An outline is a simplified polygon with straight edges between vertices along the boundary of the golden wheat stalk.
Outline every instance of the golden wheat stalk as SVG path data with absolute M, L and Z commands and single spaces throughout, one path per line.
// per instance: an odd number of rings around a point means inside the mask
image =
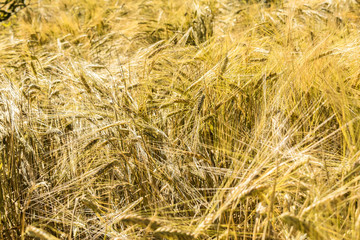
M 319 240 L 326 239 L 322 234 L 317 231 L 316 226 L 315 224 L 309 221 L 305 221 L 289 213 L 285 213 L 280 216 L 280 219 L 285 223 L 297 230 L 308 235 L 310 239 Z
M 161 226 L 161 223 L 153 219 L 146 218 L 135 214 L 127 214 L 129 215 L 125 215 L 119 218 L 118 218 L 116 222 L 121 222 L 125 224 L 126 225 L 134 225 L 136 224 L 142 227 L 147 228 L 154 231 L 155 230 Z
M 61 240 L 56 237 L 52 235 L 44 230 L 40 228 L 37 228 L 33 226 L 29 225 L 26 229 L 26 234 L 28 234 L 34 237 L 36 237 L 42 240 Z
M 265 184 L 261 184 L 257 186 L 248 187 L 250 188 L 243 190 L 244 186 L 240 185 L 232 190 L 229 194 L 226 201 L 221 206 L 219 210 L 214 213 L 212 213 L 208 214 L 204 220 L 199 224 L 194 233 L 197 237 L 210 227 L 210 226 L 222 213 L 230 204 L 237 200 L 242 200 L 247 197 L 253 196 L 257 194 L 259 194 L 264 191 L 269 187 Z
M 154 232 L 154 236 L 159 238 L 163 238 L 171 240 L 191 240 L 195 239 L 194 235 L 191 233 L 181 230 L 171 227 L 160 227 Z

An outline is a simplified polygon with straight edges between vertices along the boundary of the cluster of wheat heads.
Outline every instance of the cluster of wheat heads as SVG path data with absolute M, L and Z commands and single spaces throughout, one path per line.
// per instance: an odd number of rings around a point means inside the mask
M 44 0 L 34 2 L 0 28 L 0 239 L 272 239 L 356 239 L 360 237 L 359 183 L 360 133 L 359 117 L 360 109 L 359 27 L 360 7 L 356 1 L 249 1 L 227 0 L 206 1 L 116 0 Z

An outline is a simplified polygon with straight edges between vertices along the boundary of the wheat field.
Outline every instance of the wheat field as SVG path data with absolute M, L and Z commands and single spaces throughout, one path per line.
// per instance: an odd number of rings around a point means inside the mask
M 252 239 L 332 239 L 337 240 L 360 239 L 360 2 L 353 0 L 287 0 L 283 1 L 207 0 L 32 0 L 30 4 L 0 25 L 0 239 L 103 239 L 116 240 L 135 239 Z

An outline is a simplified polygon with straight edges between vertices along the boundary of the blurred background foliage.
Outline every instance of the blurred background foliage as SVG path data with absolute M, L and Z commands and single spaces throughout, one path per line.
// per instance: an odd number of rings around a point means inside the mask
M 20 10 L 26 7 L 26 3 L 25 0 L 5 0 L 5 2 L 1 2 L 0 5 L 0 22 L 2 22 L 8 20 L 11 16 L 15 14 Z

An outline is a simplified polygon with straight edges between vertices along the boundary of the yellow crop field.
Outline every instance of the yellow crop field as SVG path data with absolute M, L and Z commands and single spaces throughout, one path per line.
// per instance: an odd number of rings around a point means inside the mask
M 0 7 L 14 10 L 10 17 L 5 10 L 0 13 L 0 73 L 0 239 L 65 239 L 134 240 L 243 239 L 340 240 L 360 239 L 360 1 L 350 0 L 257 0 L 33 0 L 17 7 L 7 0 Z

